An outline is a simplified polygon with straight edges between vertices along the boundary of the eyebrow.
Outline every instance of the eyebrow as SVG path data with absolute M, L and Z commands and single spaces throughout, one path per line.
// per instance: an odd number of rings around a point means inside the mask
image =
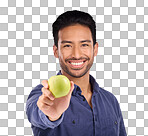
M 74 43 L 71 41 L 63 40 L 65 41 L 61 41 L 62 44 L 67 43 Z M 83 40 L 81 41 L 80 42 L 80 43 L 89 42 L 90 44 L 91 40 Z
M 61 43 L 74 43 L 72 41 L 68 41 L 64 40 L 65 41 L 61 41 Z
M 87 42 L 89 42 L 90 44 L 91 40 L 82 40 L 84 41 L 80 41 L 80 43 Z

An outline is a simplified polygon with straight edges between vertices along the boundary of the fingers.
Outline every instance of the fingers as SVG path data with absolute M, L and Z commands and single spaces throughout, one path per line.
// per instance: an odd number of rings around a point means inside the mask
M 72 93 L 72 92 L 74 88 L 74 83 L 75 82 L 71 81 L 70 80 L 71 86 L 70 92 Z
M 48 81 L 47 80 L 43 80 L 42 83 L 42 84 L 44 87 L 42 89 L 43 94 L 49 98 L 49 99 L 54 100 L 55 98 L 51 92 L 50 92 L 48 88 L 49 88 Z
M 43 112 L 48 109 L 50 108 L 50 107 L 49 103 L 48 105 L 40 101 L 40 98 L 37 102 L 37 105 L 39 109 Z
M 68 96 L 72 94 L 74 87 L 74 82 L 72 81 L 70 81 L 71 85 L 71 88 L 68 94 Z
M 50 92 L 48 88 L 47 90 L 44 86 L 42 89 L 42 93 L 51 100 L 54 100 L 55 98 L 51 92 L 51 90 Z
M 48 81 L 47 80 L 43 80 L 42 83 L 42 84 L 45 88 L 49 88 L 48 83 Z
M 53 101 L 49 99 L 49 98 L 44 95 L 42 95 L 39 97 L 39 101 L 44 104 L 47 105 L 52 106 L 53 105 Z

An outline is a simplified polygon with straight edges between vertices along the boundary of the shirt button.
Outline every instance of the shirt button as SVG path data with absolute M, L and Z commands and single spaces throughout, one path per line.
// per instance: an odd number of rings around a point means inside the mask
M 83 101 L 85 101 L 85 98 L 83 98 Z
M 72 123 L 75 124 L 75 120 L 73 120 Z
M 117 125 L 117 121 L 115 121 L 116 126 Z

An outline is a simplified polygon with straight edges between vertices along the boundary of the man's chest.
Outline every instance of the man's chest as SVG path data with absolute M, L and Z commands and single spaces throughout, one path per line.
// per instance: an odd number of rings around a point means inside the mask
M 83 95 L 85 99 L 84 98 L 84 102 L 86 100 L 89 106 L 92 108 L 92 100 L 91 102 L 92 98 L 92 92 L 90 92 L 88 93 L 84 95 Z
M 96 136 L 98 135 L 103 136 L 110 136 L 110 134 L 113 134 L 114 136 L 118 136 L 119 132 L 119 128 L 120 120 L 115 114 L 115 111 L 110 110 L 110 108 L 108 104 L 100 106 L 94 97 L 92 97 L 92 103 L 93 109 L 92 107 L 91 109 L 89 104 L 85 99 L 84 101 L 84 97 L 82 98 L 73 97 L 70 105 L 68 109 L 65 113 L 63 121 L 60 126 L 70 131 L 67 131 L 68 134 L 71 134 L 72 131 L 76 136 L 76 134 L 81 136 L 81 134 L 89 135 Z M 89 100 L 91 100 L 90 98 Z

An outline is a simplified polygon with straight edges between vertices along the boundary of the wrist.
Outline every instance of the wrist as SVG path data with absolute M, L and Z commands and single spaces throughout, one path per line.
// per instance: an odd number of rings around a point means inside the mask
M 61 116 L 61 115 L 58 116 L 53 118 L 48 116 L 48 118 L 50 121 L 54 121 L 58 120 Z

